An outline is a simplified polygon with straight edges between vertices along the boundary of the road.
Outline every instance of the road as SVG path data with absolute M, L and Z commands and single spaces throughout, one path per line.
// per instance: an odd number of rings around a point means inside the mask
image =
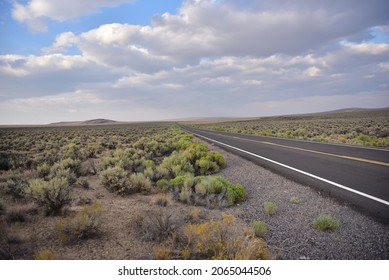
M 197 129 L 186 126 L 179 125 L 185 130 L 225 149 L 240 155 L 260 165 L 273 170 L 296 181 L 316 188 L 324 193 L 342 200 L 359 209 L 385 221 L 389 221 L 389 150 L 322 143 L 244 134 Z

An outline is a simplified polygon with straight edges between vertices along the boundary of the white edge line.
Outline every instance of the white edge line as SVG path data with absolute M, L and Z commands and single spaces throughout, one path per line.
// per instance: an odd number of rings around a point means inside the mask
M 193 132 L 189 132 L 191 133 L 198 136 L 211 141 L 228 147 L 245 153 L 258 158 L 268 161 L 272 163 L 292 170 L 305 175 L 316 179 L 327 183 L 337 187 L 351 192 L 359 195 L 376 201 L 386 205 L 389 206 L 389 202 L 379 198 L 370 195 L 353 189 L 343 185 L 337 183 L 318 176 L 312 174 L 298 169 L 278 162 L 258 155 L 242 149 L 223 143 L 204 136 L 198 134 Z

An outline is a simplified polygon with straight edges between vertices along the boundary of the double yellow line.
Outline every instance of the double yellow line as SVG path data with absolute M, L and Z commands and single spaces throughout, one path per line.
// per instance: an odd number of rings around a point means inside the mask
M 329 156 L 346 159 L 363 162 L 373 164 L 385 166 L 389 167 L 389 163 L 373 160 L 344 155 L 341 155 L 324 152 L 308 149 L 285 145 L 269 142 L 243 138 L 235 136 L 230 137 L 234 138 L 247 141 L 260 143 L 263 144 L 275 146 L 291 149 L 307 152 L 324 155 Z M 227 135 L 220 134 L 216 134 L 221 136 L 225 136 Z

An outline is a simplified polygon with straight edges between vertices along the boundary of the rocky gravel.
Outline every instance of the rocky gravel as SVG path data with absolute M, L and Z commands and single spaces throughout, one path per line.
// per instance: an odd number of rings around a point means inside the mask
M 323 196 L 317 191 L 308 186 L 297 183 L 220 148 L 212 145 L 212 149 L 221 153 L 226 159 L 226 167 L 218 174 L 235 183 L 241 183 L 247 190 L 247 200 L 239 205 L 232 207 L 228 210 L 248 223 L 254 220 L 262 220 L 268 225 L 268 230 L 264 237 L 274 257 L 280 259 L 389 259 L 389 225 L 383 224 L 351 207 L 344 202 L 328 197 Z M 329 214 L 340 220 L 341 224 L 340 228 L 334 231 L 318 231 L 313 226 L 313 221 L 321 214 Z M 265 201 L 274 201 L 278 207 L 275 214 L 271 216 L 265 213 L 263 205 Z

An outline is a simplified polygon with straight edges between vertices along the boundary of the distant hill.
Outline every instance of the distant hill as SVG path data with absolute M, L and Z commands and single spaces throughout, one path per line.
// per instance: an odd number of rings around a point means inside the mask
M 83 121 L 82 124 L 111 124 L 118 123 L 117 121 L 106 119 L 93 119 L 91 120 Z
M 90 120 L 82 121 L 64 122 L 58 122 L 47 124 L 50 126 L 71 126 L 90 125 L 96 125 L 113 124 L 117 124 L 122 123 L 113 120 L 105 119 L 94 119 Z

